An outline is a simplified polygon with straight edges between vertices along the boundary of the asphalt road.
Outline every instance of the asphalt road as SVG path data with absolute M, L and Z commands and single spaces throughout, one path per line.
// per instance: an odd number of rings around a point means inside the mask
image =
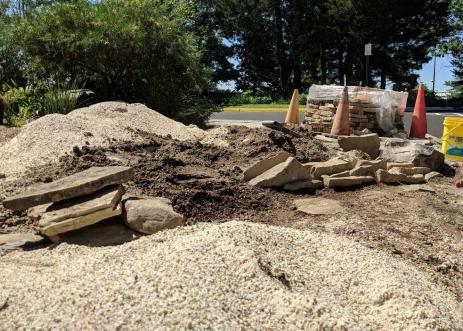
M 285 117 L 286 113 L 282 112 L 221 112 L 212 114 L 211 120 L 245 121 L 260 121 L 271 120 L 283 122 Z M 443 125 L 444 117 L 463 117 L 463 113 L 437 112 L 427 112 L 428 133 L 441 138 L 443 130 Z M 408 131 L 410 129 L 412 113 L 406 112 L 404 119 L 405 127 Z M 300 113 L 300 119 L 303 120 L 304 113 Z

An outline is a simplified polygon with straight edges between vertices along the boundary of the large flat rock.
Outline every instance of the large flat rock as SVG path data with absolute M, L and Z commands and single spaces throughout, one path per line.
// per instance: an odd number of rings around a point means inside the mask
M 352 163 L 338 158 L 334 158 L 325 162 L 320 162 L 315 165 L 311 168 L 311 172 L 313 179 L 320 179 L 324 175 L 328 176 L 346 171 L 349 171 L 353 169 Z
M 333 215 L 342 212 L 343 208 L 339 201 L 319 197 L 315 198 L 299 199 L 294 201 L 294 205 L 296 206 L 297 210 L 310 215 Z
M 47 208 L 40 218 L 40 225 L 45 226 L 50 225 L 67 219 L 74 218 L 95 212 L 99 210 L 110 208 L 113 209 L 120 201 L 125 191 L 122 185 L 110 186 L 89 195 L 66 200 L 54 203 Z
M 50 183 L 42 184 L 38 185 L 23 193 L 6 199 L 3 202 L 4 207 L 13 210 L 23 210 L 35 206 L 52 202 L 56 202 L 80 196 L 91 194 L 105 187 L 116 184 L 120 184 L 128 181 L 132 178 L 134 173 L 133 168 L 129 167 L 115 166 L 110 167 L 93 167 L 86 170 Z
M 286 161 L 277 165 L 258 176 L 252 179 L 249 183 L 250 185 L 262 187 L 281 187 L 289 183 L 308 179 L 310 178 L 310 174 L 306 168 L 293 157 L 289 157 Z
M 43 237 L 32 233 L 9 233 L 7 234 L 0 234 L 0 250 L 8 251 L 13 250 L 22 250 L 20 249 L 31 247 L 35 245 L 43 243 L 47 239 Z
M 376 134 L 367 134 L 369 135 L 357 136 L 339 136 L 338 141 L 340 146 L 344 151 L 359 150 L 368 154 L 371 158 L 375 158 L 379 155 L 380 145 L 380 137 Z
M 119 203 L 116 208 L 107 208 L 96 211 L 92 213 L 81 216 L 74 218 L 67 219 L 62 221 L 50 223 L 42 222 L 42 219 L 39 223 L 40 232 L 48 237 L 54 241 L 56 237 L 62 233 L 65 233 L 76 230 L 93 225 L 99 222 L 114 217 L 122 215 L 122 209 Z
M 259 161 L 255 163 L 247 169 L 245 170 L 243 175 L 246 182 L 260 175 L 266 171 L 283 162 L 287 160 L 292 155 L 285 151 L 282 151 L 275 155 L 265 159 Z
M 375 178 L 371 176 L 350 176 L 348 177 L 335 177 L 337 178 L 329 177 L 325 177 L 324 180 L 324 185 L 328 188 L 344 188 L 363 185 L 375 182 Z

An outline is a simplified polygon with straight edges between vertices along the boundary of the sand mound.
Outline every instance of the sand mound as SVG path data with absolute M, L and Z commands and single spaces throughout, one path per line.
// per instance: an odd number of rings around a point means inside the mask
M 122 330 L 145 329 L 218 329 L 222 330 L 249 329 L 293 330 L 298 329 L 341 330 L 461 330 L 463 323 L 462 312 L 447 294 L 416 269 L 388 256 L 342 238 L 320 233 L 237 222 L 230 222 L 222 225 L 203 225 L 167 231 L 116 247 L 93 248 L 64 244 L 52 249 L 46 249 L 30 252 L 14 252 L 0 258 L 0 296 L 9 303 L 0 313 L 0 329 L 117 329 Z
M 59 157 L 72 150 L 74 146 L 82 147 L 87 144 L 93 146 L 108 146 L 111 142 L 120 141 L 128 141 L 137 142 L 141 140 L 144 133 L 156 134 L 164 137 L 168 135 L 177 140 L 186 140 L 204 137 L 205 132 L 197 127 L 189 127 L 168 118 L 141 104 L 129 104 L 117 102 L 106 102 L 75 110 L 67 115 L 54 114 L 43 117 L 26 125 L 17 136 L 0 148 L 0 172 L 9 176 L 15 174 L 21 174 L 27 169 L 58 161 Z

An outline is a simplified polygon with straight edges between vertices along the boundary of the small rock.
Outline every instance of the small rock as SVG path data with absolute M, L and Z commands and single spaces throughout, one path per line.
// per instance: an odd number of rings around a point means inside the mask
M 349 177 L 350 175 L 350 171 L 345 171 L 340 173 L 334 174 L 330 176 L 323 175 L 322 178 L 324 179 L 326 177 L 336 178 L 345 177 Z
M 431 172 L 425 175 L 425 180 L 428 182 L 433 180 L 434 179 L 443 177 L 443 175 L 441 173 L 434 171 L 432 172 Z
M 277 165 L 286 161 L 292 155 L 287 152 L 283 151 L 274 156 L 261 160 L 257 162 L 244 171 L 243 177 L 246 182 L 258 176 Z
M 268 187 L 281 187 L 289 183 L 297 181 L 305 180 L 310 178 L 310 174 L 294 157 L 289 157 L 286 161 L 277 165 L 258 176 L 252 179 L 249 184 L 253 186 Z
M 350 187 L 362 185 L 370 183 L 375 182 L 375 178 L 371 176 L 350 176 L 348 177 L 344 177 L 334 178 L 330 177 L 324 178 L 324 183 L 325 187 L 329 188 L 333 188 Z
M 185 221 L 183 216 L 175 212 L 170 203 L 166 203 L 165 199 L 152 198 L 147 199 L 129 199 L 123 201 L 123 214 L 122 214 L 125 224 L 131 229 L 144 234 L 152 234 L 165 229 L 169 229 L 184 225 Z
M 383 160 L 359 160 L 357 164 L 356 163 L 356 167 L 369 166 L 371 166 L 372 167 L 374 172 L 375 172 L 380 169 L 386 169 L 387 165 L 387 162 Z
M 386 168 L 388 171 L 393 168 L 410 168 L 414 167 L 414 164 L 412 163 L 398 163 L 388 162 Z
M 291 183 L 285 185 L 283 189 L 286 191 L 296 191 L 308 189 L 319 189 L 324 187 L 324 185 L 322 181 L 318 180 L 302 180 L 304 181 L 299 181 Z
M 374 133 L 375 134 L 370 134 L 359 136 L 339 136 L 338 141 L 341 148 L 346 151 L 357 150 L 367 153 L 370 157 L 374 159 L 379 155 L 380 145 L 380 139 L 378 135 Z
M 297 210 L 310 215 L 333 215 L 339 213 L 343 211 L 343 207 L 341 206 L 340 202 L 335 200 L 318 197 L 318 198 L 299 199 L 294 201 L 294 203 L 297 208 Z
M 353 169 L 353 165 L 349 162 L 337 158 L 324 162 L 320 162 L 313 166 L 311 172 L 313 179 L 320 179 L 324 175 L 328 175 L 328 176 L 345 171 Z
M 387 171 L 381 169 L 376 172 L 376 177 L 378 181 L 378 182 L 386 184 L 420 184 L 425 182 L 424 177 L 423 175 L 417 175 L 409 176 L 402 174 L 392 174 Z

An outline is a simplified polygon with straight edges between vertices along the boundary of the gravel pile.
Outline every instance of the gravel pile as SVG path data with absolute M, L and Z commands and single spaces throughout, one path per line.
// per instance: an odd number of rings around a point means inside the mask
M 439 287 L 435 285 L 422 273 L 400 261 L 345 239 L 326 234 L 238 222 L 231 222 L 220 225 L 201 225 L 167 231 L 119 246 L 94 248 L 64 244 L 52 249 L 45 249 L 29 252 L 13 252 L 0 258 L 0 308 L 6 302 L 0 310 L 0 329 L 76 329 L 122 330 L 151 329 L 161 330 L 186 329 L 213 329 L 222 330 L 251 329 L 294 330 L 298 329 L 339 330 L 462 330 L 463 320 L 461 308 Z
M 201 138 L 205 137 L 205 132 L 197 127 L 187 126 L 168 118 L 141 104 L 129 104 L 117 102 L 106 102 L 75 110 L 67 115 L 54 114 L 43 117 L 26 125 L 17 136 L 7 143 L 0 147 L 0 172 L 9 176 L 15 174 L 21 174 L 27 169 L 46 164 L 57 162 L 59 157 L 72 150 L 74 146 L 81 147 L 85 145 L 98 146 L 106 146 L 115 141 L 130 141 L 134 142 L 141 141 L 144 133 L 154 134 L 165 137 L 169 135 L 173 138 L 179 140 L 185 140 Z

